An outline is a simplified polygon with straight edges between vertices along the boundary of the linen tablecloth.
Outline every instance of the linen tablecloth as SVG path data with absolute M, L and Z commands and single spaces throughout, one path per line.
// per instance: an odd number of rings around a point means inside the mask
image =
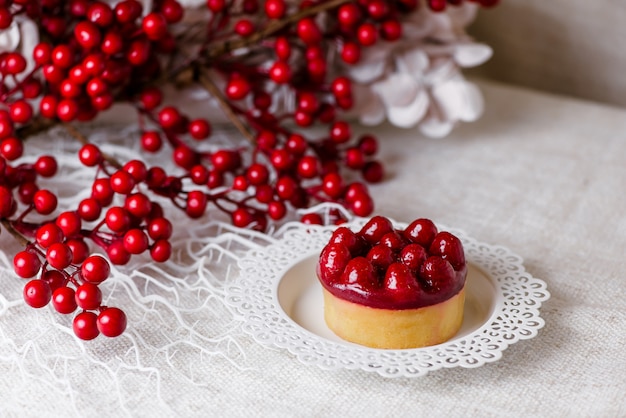
M 107 285 L 110 293 L 140 301 L 146 310 L 130 309 L 128 337 L 80 342 L 69 331 L 70 320 L 51 313 L 51 308 L 33 310 L 20 301 L 23 284 L 6 266 L 17 247 L 7 233 L 0 234 L 0 416 L 523 416 L 626 416 L 626 281 L 623 273 L 626 268 L 626 110 L 481 81 L 487 110 L 480 122 L 459 126 L 448 138 L 437 140 L 423 138 L 415 131 L 382 126 L 373 130 L 381 140 L 381 156 L 387 167 L 387 180 L 372 187 L 377 205 L 376 212 L 404 223 L 423 216 L 462 230 L 479 241 L 506 246 L 525 259 L 527 272 L 545 281 L 552 296 L 540 309 L 546 324 L 537 337 L 511 345 L 500 360 L 475 369 L 443 369 L 419 378 L 387 379 L 373 373 L 345 370 L 331 372 L 304 365 L 283 349 L 261 347 L 242 331 L 237 315 L 221 301 L 223 284 L 237 272 L 228 256 L 219 257 L 194 241 L 203 228 L 178 228 L 177 243 L 193 242 L 179 252 L 192 251 L 202 263 L 218 263 L 225 274 L 212 279 L 203 276 L 198 266 L 175 266 L 176 258 L 158 274 L 171 273 L 170 279 L 153 280 L 147 275 Z M 121 267 L 118 276 L 132 274 Z

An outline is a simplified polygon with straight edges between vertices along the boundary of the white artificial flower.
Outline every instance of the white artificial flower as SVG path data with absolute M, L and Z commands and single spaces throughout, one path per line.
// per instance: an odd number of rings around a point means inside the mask
M 15 78 L 19 81 L 28 76 L 35 67 L 35 63 L 33 57 L 33 50 L 39 42 L 39 34 L 37 25 L 31 20 L 21 15 L 15 16 L 10 26 L 4 30 L 0 31 L 0 53 L 9 52 L 19 52 L 25 59 L 27 64 L 25 70 Z M 9 87 L 14 87 L 14 81 L 10 78 L 6 78 L 4 82 Z
M 461 69 L 482 64 L 491 57 L 492 51 L 489 46 L 473 42 L 465 32 L 465 28 L 474 18 L 477 5 L 464 3 L 461 7 L 449 7 L 445 13 L 434 13 L 423 7 L 407 17 L 403 24 L 404 40 L 395 43 L 381 42 L 364 50 L 360 62 L 354 66 L 342 65 L 343 70 L 355 81 L 354 90 L 356 107 L 353 111 L 364 125 L 375 125 L 387 120 L 396 126 L 406 128 L 418 126 L 425 135 L 432 137 L 441 137 L 447 135 L 458 121 L 470 122 L 477 120 L 483 112 L 484 106 L 482 96 L 478 88 L 463 77 Z

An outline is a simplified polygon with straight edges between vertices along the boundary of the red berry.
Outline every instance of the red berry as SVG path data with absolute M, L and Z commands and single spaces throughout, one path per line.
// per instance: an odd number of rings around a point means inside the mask
M 106 224 L 112 231 L 117 232 L 125 232 L 129 228 L 131 221 L 129 214 L 127 210 L 119 206 L 115 206 L 108 209 L 105 216 L 105 220 Z
M 164 16 L 160 13 L 153 12 L 146 15 L 143 19 L 142 24 L 142 28 L 145 34 L 153 41 L 161 39 L 168 33 L 167 25 L 167 21 Z
M 11 104 L 9 108 L 10 115 L 12 120 L 16 123 L 24 123 L 28 122 L 31 118 L 33 114 L 32 108 L 30 104 L 24 100 L 18 100 Z
M 155 218 L 149 222 L 147 230 L 150 237 L 151 238 L 156 241 L 161 240 L 166 240 L 170 238 L 172 234 L 172 225 L 170 221 L 165 218 Z
M 152 152 L 156 152 L 160 150 L 162 146 L 162 141 L 161 137 L 158 132 L 154 131 L 144 131 L 141 136 L 141 144 L 143 148 L 147 151 Z
M 89 21 L 99 26 L 104 28 L 110 26 L 113 22 L 114 18 L 114 14 L 110 6 L 104 2 L 98 1 L 90 5 L 86 12 L 86 16 Z
M 33 50 L 33 58 L 36 64 L 39 65 L 49 64 L 51 62 L 52 52 L 52 46 L 48 43 L 42 42 L 37 44 Z
M 15 255 L 13 260 L 14 270 L 17 275 L 23 278 L 31 278 L 37 275 L 41 267 L 41 261 L 37 255 L 33 253 L 25 251 L 20 251 Z
M 188 216 L 192 218 L 197 218 L 201 217 L 205 213 L 208 201 L 207 196 L 204 192 L 196 190 L 189 192 L 187 196 L 187 204 L 185 209 Z
M 132 41 L 127 49 L 126 54 L 126 60 L 133 66 L 140 66 L 146 63 L 150 56 L 151 45 L 149 41 L 144 38 L 140 38 Z
M 223 11 L 226 5 L 226 1 L 224 0 L 207 0 L 207 6 L 212 12 L 217 13 Z
M 37 212 L 44 215 L 47 215 L 51 213 L 56 209 L 57 205 L 57 198 L 54 194 L 47 190 L 41 189 L 36 192 L 33 198 L 33 204 Z
M 407 226 L 403 233 L 404 237 L 410 241 L 420 245 L 425 248 L 429 248 L 438 231 L 432 220 L 421 218 L 415 220 Z
M 58 99 L 55 96 L 49 95 L 42 97 L 39 108 L 42 115 L 47 118 L 51 119 L 56 117 L 56 111 L 58 103 Z
M 15 203 L 13 196 L 10 190 L 5 187 L 0 185 L 0 219 L 5 218 L 11 215 L 13 211 L 13 207 Z M 0 175 L 2 174 L 0 170 Z
M 161 5 L 161 12 L 165 18 L 168 23 L 176 23 L 180 21 L 183 17 L 184 13 L 184 9 L 178 1 L 174 0 L 164 0 Z
M 420 244 L 411 243 L 403 248 L 400 255 L 400 259 L 410 270 L 414 272 L 418 272 L 423 262 L 426 260 L 427 256 L 426 250 Z
M 272 80 L 273 81 L 278 84 L 283 84 L 288 83 L 291 79 L 291 69 L 288 63 L 281 61 L 276 61 L 269 70 L 269 75 Z
M 0 143 L 0 154 L 7 160 L 11 161 L 15 160 L 19 158 L 23 155 L 23 143 L 18 139 L 14 137 L 9 137 L 4 139 Z
M 108 55 L 115 55 L 122 52 L 124 48 L 124 40 L 121 35 L 113 30 L 105 33 L 101 43 L 100 48 L 102 52 Z
M 225 93 L 228 98 L 232 100 L 240 100 L 246 97 L 251 91 L 251 87 L 247 80 L 243 78 L 233 78 L 227 83 Z
M 438 256 L 431 256 L 424 261 L 420 269 L 419 275 L 425 284 L 426 290 L 436 292 L 440 292 L 454 287 L 455 273 L 454 269 L 450 263 Z
M 363 166 L 362 172 L 363 178 L 367 181 L 371 183 L 377 183 L 381 181 L 384 177 L 384 170 L 383 166 L 380 162 L 376 161 L 370 161 Z
M 206 119 L 197 119 L 192 121 L 191 121 L 188 127 L 189 134 L 195 139 L 200 140 L 205 139 L 210 136 L 211 130 L 211 126 Z
M 111 187 L 113 191 L 119 194 L 127 195 L 132 191 L 135 186 L 135 180 L 131 174 L 123 170 L 119 170 L 114 173 L 110 176 Z
M 360 60 L 361 54 L 361 47 L 357 44 L 353 42 L 345 42 L 341 50 L 340 54 L 343 61 L 349 64 L 356 64 Z
M 116 337 L 120 335 L 125 331 L 127 324 L 126 316 L 123 311 L 118 308 L 110 307 L 103 310 L 97 317 L 97 328 L 102 334 L 108 337 Z
M 252 215 L 249 211 L 242 207 L 235 209 L 231 215 L 233 225 L 243 228 L 247 226 L 252 223 L 254 219 Z
M 70 122 L 74 120 L 79 113 L 79 109 L 78 105 L 76 101 L 71 99 L 63 99 L 58 103 L 56 111 L 57 116 L 61 121 L 66 122 Z
M 102 282 L 108 278 L 110 274 L 110 267 L 108 261 L 104 257 L 97 255 L 92 255 L 87 258 L 83 263 L 81 267 L 81 273 L 83 278 L 89 282 L 93 283 L 98 284 Z
M 340 24 L 344 27 L 349 28 L 355 26 L 361 19 L 361 13 L 359 8 L 356 4 L 352 3 L 342 5 L 337 12 L 337 18 Z
M 26 69 L 26 60 L 22 55 L 17 52 L 8 52 L 3 58 L 2 67 L 5 73 L 15 75 L 20 73 Z
M 144 232 L 140 229 L 132 229 L 125 233 L 123 240 L 124 248 L 131 254 L 140 254 L 147 250 L 149 245 L 148 238 Z
M 136 193 L 128 196 L 125 201 L 124 208 L 130 212 L 134 216 L 140 219 L 147 217 L 150 213 L 152 209 L 152 203 L 147 196 L 141 193 Z
M 350 126 L 347 122 L 343 121 L 336 121 L 331 127 L 330 136 L 331 140 L 337 144 L 341 144 L 346 142 L 350 140 L 351 136 L 351 130 Z
M 46 254 L 46 259 L 49 264 L 53 267 L 59 270 L 63 270 L 71 264 L 72 258 L 72 253 L 70 248 L 66 244 L 58 242 L 53 244 L 48 247 Z
M 329 173 L 324 176 L 322 184 L 322 189 L 329 197 L 333 198 L 337 198 L 341 196 L 343 192 L 343 180 L 338 173 Z
M 303 178 L 307 178 L 307 179 L 316 177 L 318 174 L 318 166 L 319 162 L 317 158 L 311 155 L 306 155 L 301 158 L 298 163 L 298 168 L 297 166 L 298 174 Z
M 92 312 L 81 312 L 74 318 L 73 323 L 73 330 L 76 336 L 83 340 L 91 340 L 95 338 L 99 335 L 99 331 L 97 325 L 97 315 Z
M 265 12 L 267 16 L 271 19 L 278 19 L 282 18 L 285 14 L 286 10 L 286 5 L 284 0 L 267 0 L 265 3 Z
M 66 284 L 67 280 L 65 276 L 61 271 L 55 270 L 48 270 L 41 273 L 41 280 L 47 282 L 52 292 Z
M 323 280 L 331 283 L 339 280 L 346 267 L 352 258 L 352 255 L 346 246 L 340 243 L 330 243 L 324 247 L 320 255 L 319 264 L 320 270 Z
M 80 264 L 89 256 L 90 250 L 88 246 L 82 238 L 74 238 L 66 241 L 66 245 L 71 248 L 72 256 L 72 264 Z
M 86 50 L 90 50 L 91 49 L 99 46 L 101 41 L 101 34 L 99 28 L 93 23 L 86 21 L 82 21 L 77 23 L 74 29 L 74 35 L 79 44 Z
M 393 262 L 389 267 L 386 272 L 383 282 L 383 286 L 395 296 L 396 300 L 403 300 L 407 297 L 411 297 L 414 298 L 414 290 L 420 289 L 415 277 L 411 273 L 410 269 L 405 264 L 397 262 Z
M 446 260 L 457 270 L 461 269 L 465 264 L 465 257 L 463 247 L 461 242 L 457 237 L 450 233 L 445 231 L 442 231 L 435 235 L 429 248 L 429 252 L 433 255 L 437 255 Z
M 446 0 L 428 0 L 428 4 L 432 11 L 439 12 L 445 10 L 447 4 Z
M 366 258 L 370 261 L 376 272 L 381 273 L 386 272 L 389 266 L 394 263 L 396 258 L 392 249 L 387 246 L 382 244 L 378 244 L 371 248 L 367 254 Z
M 159 262 L 165 262 L 170 258 L 172 251 L 171 245 L 168 240 L 163 239 L 155 241 L 150 250 L 150 254 L 153 260 Z
M 315 213 L 309 213 L 303 215 L 300 220 L 303 224 L 314 225 L 322 225 L 325 223 L 324 222 L 322 218 L 319 214 Z
M 94 198 L 88 198 L 81 201 L 78 207 L 78 213 L 81 218 L 87 221 L 93 221 L 99 218 L 102 208 L 101 204 Z
M 59 243 L 63 241 L 64 237 L 62 230 L 54 223 L 47 223 L 37 229 L 36 235 L 36 240 L 39 245 L 40 246 L 45 249 L 55 243 Z
M 72 237 L 80 233 L 81 226 L 81 219 L 78 213 L 74 211 L 67 211 L 62 213 L 58 216 L 56 220 L 56 224 L 62 231 L 65 237 Z
M 130 261 L 131 255 L 124 246 L 123 240 L 118 240 L 110 244 L 106 249 L 107 255 L 111 262 L 116 265 L 125 265 Z
M 42 280 L 30 280 L 25 286 L 23 291 L 23 295 L 25 302 L 29 305 L 34 308 L 40 308 L 46 306 L 50 301 L 52 296 L 52 292 L 48 283 Z
M 270 218 L 274 220 L 279 220 L 283 218 L 286 214 L 287 209 L 284 203 L 280 201 L 270 201 L 268 205 L 267 211 Z
M 247 19 L 241 19 L 235 23 L 234 28 L 235 33 L 242 37 L 247 37 L 253 34 L 255 30 L 255 28 L 253 22 Z
M 0 9 L 0 30 L 2 30 L 6 29 L 12 24 L 13 20 L 13 16 L 11 12 L 8 8 L 4 7 L 3 7 L 1 8 Z
M 308 17 L 302 19 L 298 21 L 296 29 L 298 37 L 307 45 L 314 45 L 319 44 L 322 38 L 321 32 L 314 19 Z
M 162 127 L 167 130 L 175 129 L 181 122 L 182 118 L 180 114 L 176 108 L 171 106 L 169 106 L 164 108 L 159 112 L 158 117 L 159 122 Z
M 357 257 L 351 259 L 346 266 L 345 269 L 341 275 L 340 280 L 344 284 L 360 293 L 371 291 L 379 286 L 372 264 L 364 257 Z
M 363 23 L 358 27 L 357 32 L 357 38 L 360 44 L 366 46 L 370 46 L 377 42 L 377 31 L 375 25 L 371 23 Z
M 101 306 L 102 298 L 102 292 L 96 284 L 88 282 L 85 282 L 79 286 L 76 290 L 75 295 L 75 300 L 78 306 L 83 309 L 88 310 L 92 310 L 96 309 Z
M 72 288 L 66 287 L 60 287 L 53 291 L 52 296 L 52 304 L 56 311 L 62 314 L 66 314 L 73 313 L 77 308 L 75 297 L 75 292 Z
M 352 211 L 358 216 L 364 217 L 371 215 L 374 209 L 374 203 L 372 198 L 368 195 L 363 195 L 356 198 L 351 204 Z
M 44 177 L 52 177 L 57 171 L 58 166 L 56 159 L 52 156 L 45 155 L 40 157 L 39 157 L 35 163 L 35 169 L 40 176 Z
M 83 145 L 79 151 L 79 158 L 83 165 L 91 167 L 97 165 L 101 162 L 103 158 L 99 148 L 95 145 L 91 144 Z

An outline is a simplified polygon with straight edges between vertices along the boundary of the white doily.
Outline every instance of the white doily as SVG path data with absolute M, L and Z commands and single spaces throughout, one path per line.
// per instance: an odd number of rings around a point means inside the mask
M 309 282 L 315 281 L 314 261 L 336 227 L 315 227 L 293 223 L 278 231 L 276 240 L 269 246 L 253 249 L 239 262 L 242 272 L 234 282 L 226 287 L 228 303 L 236 307 L 244 319 L 243 329 L 264 345 L 285 348 L 305 364 L 315 365 L 325 369 L 359 369 L 380 374 L 386 377 L 408 377 L 421 376 L 438 369 L 456 367 L 477 367 L 489 362 L 497 361 L 508 346 L 520 340 L 533 338 L 544 324 L 539 312 L 542 303 L 550 296 L 543 281 L 534 278 L 525 271 L 522 259 L 505 248 L 477 242 L 461 231 L 448 229 L 462 240 L 466 253 L 466 257 L 471 266 L 466 287 L 467 297 L 465 322 L 459 334 L 450 341 L 436 346 L 406 350 L 386 350 L 369 348 L 329 338 L 327 333 L 315 333 L 321 329 L 318 325 L 302 326 L 302 322 L 312 324 L 311 316 L 323 315 L 307 302 Z M 367 220 L 355 218 L 348 226 L 357 231 Z M 308 305 L 298 309 L 297 304 Z M 285 287 L 298 287 L 295 291 Z M 283 284 L 287 277 L 290 283 Z

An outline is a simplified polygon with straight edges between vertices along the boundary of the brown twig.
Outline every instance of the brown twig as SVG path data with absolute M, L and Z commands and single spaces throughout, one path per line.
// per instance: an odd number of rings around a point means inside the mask
M 246 38 L 239 37 L 222 42 L 207 50 L 205 57 L 210 59 L 214 59 L 222 55 L 243 47 L 257 43 L 279 31 L 288 25 L 301 19 L 339 6 L 353 0 L 330 0 L 330 1 L 318 4 L 314 6 L 301 10 L 296 13 L 289 15 L 283 19 L 271 22 L 268 26 Z
M 241 133 L 251 144 L 255 144 L 255 138 L 253 134 L 233 110 L 219 89 L 211 79 L 210 77 L 203 73 L 200 73 L 198 80 L 203 87 L 217 100 L 221 108 L 227 117 Z
M 2 219 L 0 222 L 4 227 L 21 245 L 25 247 L 31 244 L 31 242 L 25 237 L 16 230 L 12 225 L 10 221 L 6 219 Z

